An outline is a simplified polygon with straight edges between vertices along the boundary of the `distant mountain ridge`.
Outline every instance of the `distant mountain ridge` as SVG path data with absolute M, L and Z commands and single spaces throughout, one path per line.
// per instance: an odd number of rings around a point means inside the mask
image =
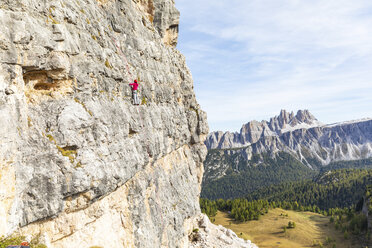
M 236 172 L 242 171 L 242 164 L 246 164 L 246 167 L 259 165 L 263 161 L 259 159 L 256 163 L 257 156 L 268 155 L 273 158 L 280 152 L 284 152 L 289 154 L 304 165 L 312 169 L 321 168 L 333 162 L 342 161 L 358 160 L 372 157 L 372 119 L 370 118 L 326 125 L 317 120 L 308 110 L 299 110 L 296 115 L 292 113 L 282 110 L 279 115 L 270 119 L 270 121 L 252 121 L 244 124 L 240 131 L 235 133 L 227 132 L 213 132 L 209 134 L 205 143 L 209 150 L 220 150 L 217 160 L 217 155 L 209 156 L 214 161 L 207 159 L 204 164 L 206 172 L 204 180 L 208 181 L 217 179 L 223 177 L 229 168 Z M 224 159 L 233 156 L 234 159 Z M 251 161 L 254 156 L 255 160 Z
M 254 120 L 243 125 L 239 133 L 237 132 L 220 132 L 222 131 L 213 132 L 209 134 L 205 143 L 208 149 L 225 149 L 242 147 L 250 145 L 255 143 L 264 136 L 277 136 L 289 131 L 305 128 L 309 128 L 324 125 L 320 122 L 307 110 L 299 110 L 296 115 L 292 112 L 290 113 L 285 110 L 281 110 L 279 116 L 272 117 L 269 122 L 264 120 L 260 122 Z

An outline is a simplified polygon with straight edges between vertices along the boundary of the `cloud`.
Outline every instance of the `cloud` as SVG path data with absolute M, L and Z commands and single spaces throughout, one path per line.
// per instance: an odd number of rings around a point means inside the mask
M 372 99 L 372 34 L 369 30 L 372 25 L 372 2 L 363 0 L 315 0 L 311 1 L 289 0 L 213 0 L 177 0 L 176 5 L 181 11 L 181 18 L 179 48 L 185 55 L 194 77 L 196 93 L 203 109 L 207 111 L 211 130 L 238 130 L 242 124 L 252 119 L 268 118 L 282 109 L 296 110 L 302 108 L 310 109 L 322 122 L 334 122 L 353 118 L 372 117 L 372 110 L 370 106 Z

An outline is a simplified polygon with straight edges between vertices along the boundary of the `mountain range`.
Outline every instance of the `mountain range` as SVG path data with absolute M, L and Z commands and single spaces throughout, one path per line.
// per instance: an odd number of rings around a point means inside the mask
M 250 176 L 242 176 L 239 180 L 255 180 L 253 170 L 265 170 L 263 178 L 270 180 L 269 185 L 276 173 L 286 173 L 277 182 L 300 179 L 314 175 L 310 172 L 337 167 L 350 167 L 352 163 L 358 167 L 368 164 L 372 155 L 372 119 L 370 118 L 331 124 L 325 124 L 316 119 L 308 110 L 300 110 L 295 114 L 282 109 L 280 114 L 267 121 L 251 121 L 243 125 L 240 132 L 213 132 L 209 134 L 205 142 L 208 149 L 207 158 L 204 162 L 205 172 L 203 182 L 204 190 L 208 184 L 217 180 L 223 180 L 224 177 L 229 176 L 229 182 L 233 182 L 232 175 L 236 176 L 250 169 Z M 300 176 L 291 178 L 295 171 L 301 171 Z M 257 183 L 251 187 L 259 187 Z M 254 190 L 247 187 L 246 191 Z M 270 172 L 270 166 L 274 169 Z M 267 173 L 272 173 L 269 177 Z

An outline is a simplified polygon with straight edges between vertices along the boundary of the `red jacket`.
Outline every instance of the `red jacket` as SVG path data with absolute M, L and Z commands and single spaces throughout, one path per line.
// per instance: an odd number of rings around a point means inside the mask
M 132 88 L 132 90 L 138 90 L 138 83 L 131 83 L 129 84 Z

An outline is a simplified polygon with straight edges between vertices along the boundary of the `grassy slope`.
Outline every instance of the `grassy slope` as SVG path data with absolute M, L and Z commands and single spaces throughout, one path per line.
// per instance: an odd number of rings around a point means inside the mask
M 321 241 L 324 245 L 326 237 L 330 237 L 336 241 L 336 247 L 339 248 L 360 247 L 351 240 L 345 240 L 342 233 L 334 228 L 333 224 L 329 224 L 329 218 L 318 214 L 307 212 L 298 212 L 279 209 L 269 210 L 269 213 L 262 217 L 257 221 L 251 221 L 243 223 L 238 223 L 230 219 L 226 213 L 220 212 L 216 215 L 214 224 L 221 225 L 231 229 L 241 237 L 250 240 L 261 248 L 270 247 L 296 248 L 303 247 L 313 247 L 314 241 Z M 295 229 L 288 229 L 286 234 L 283 233 L 283 227 L 287 225 L 289 221 L 293 221 L 297 224 Z M 288 217 L 279 216 L 282 215 L 288 214 Z M 325 246 L 323 247 L 332 247 L 332 245 Z

